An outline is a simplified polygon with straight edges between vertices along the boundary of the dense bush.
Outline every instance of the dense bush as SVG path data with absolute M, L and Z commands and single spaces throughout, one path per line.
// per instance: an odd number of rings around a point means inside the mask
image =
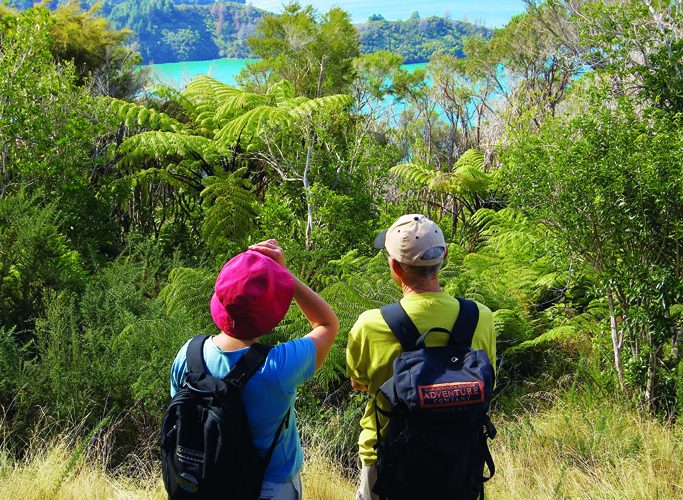
M 19 14 L 0 7 L 0 380 L 3 434 L 8 450 L 22 449 L 35 425 L 77 423 L 82 436 L 111 418 L 116 461 L 139 449 L 150 453 L 168 395 L 169 370 L 177 349 L 197 333 L 216 333 L 208 308 L 215 276 L 226 260 L 260 239 L 276 237 L 285 249 L 290 269 L 317 289 L 339 315 L 341 330 L 325 365 L 300 393 L 299 408 L 307 443 L 326 442 L 333 458 L 353 466 L 357 420 L 366 398 L 350 390 L 345 374 L 346 335 L 361 312 L 400 299 L 384 256 L 372 247 L 373 236 L 405 212 L 424 212 L 443 226 L 450 254 L 439 278 L 445 291 L 479 300 L 492 309 L 499 342 L 496 411 L 527 412 L 526 401 L 552 400 L 555 391 L 582 387 L 603 401 L 615 394 L 674 420 L 683 410 L 681 235 L 681 130 L 674 91 L 662 102 L 651 97 L 665 82 L 635 73 L 633 89 L 610 72 L 623 54 L 619 47 L 602 47 L 611 64 L 579 77 L 572 68 L 583 67 L 574 57 L 590 58 L 552 30 L 587 22 L 561 9 L 563 2 L 548 2 L 497 32 L 492 41 L 474 37 L 465 62 L 442 54 L 423 73 L 400 70 L 400 57 L 386 53 L 354 60 L 360 49 L 347 15 L 336 8 L 325 17 L 293 5 L 286 16 L 265 22 L 256 43 L 266 58 L 249 73 L 246 86 L 229 86 L 203 75 L 181 92 L 160 88 L 135 102 L 101 96 L 72 62 L 54 53 L 54 21 L 43 6 Z M 310 325 L 294 305 L 280 325 L 262 340 L 271 344 L 306 335 Z M 190 56 L 203 38 L 189 25 L 164 33 L 169 50 Z M 151 13 L 186 12 L 189 24 L 206 8 L 227 14 L 222 4 L 185 7 L 157 1 L 140 7 Z M 575 451 L 559 451 L 565 461 L 596 460 L 589 438 L 570 434 Z M 649 63 L 671 68 L 663 48 L 678 31 L 667 23 L 663 38 L 634 34 L 657 44 Z M 414 18 L 403 24 L 443 34 L 457 25 Z M 304 53 L 287 33 L 303 27 L 312 34 L 311 51 Z M 510 91 L 493 98 L 502 63 L 510 65 Z M 653 25 L 646 10 L 627 2 L 638 26 Z M 391 94 L 401 99 L 401 110 L 383 105 Z M 135 11 L 125 2 L 116 4 L 122 16 Z M 659 13 L 665 20 L 681 14 L 674 8 Z M 87 15 L 75 17 L 97 32 Z M 555 435 L 542 438 L 555 447 Z M 427 49 L 414 41 L 411 51 Z M 369 25 L 391 24 L 376 18 Z
M 370 19 L 366 22 L 357 26 L 360 40 L 362 53 L 371 53 L 381 50 L 389 50 L 402 56 L 405 63 L 427 62 L 435 52 L 463 57 L 463 37 L 474 36 L 490 37 L 492 32 L 489 28 L 462 21 L 453 21 L 449 19 L 434 16 L 426 18 L 412 17 L 404 21 L 387 21 L 380 17 L 379 19 Z

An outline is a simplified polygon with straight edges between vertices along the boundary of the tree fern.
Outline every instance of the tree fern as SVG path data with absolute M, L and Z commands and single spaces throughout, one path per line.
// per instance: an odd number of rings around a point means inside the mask
M 325 96 L 308 100 L 301 100 L 300 103 L 291 109 L 291 114 L 294 116 L 307 116 L 324 109 L 345 108 L 350 106 L 353 101 L 350 96 L 343 94 L 337 94 L 335 95 Z
M 232 120 L 238 117 L 242 114 L 261 106 L 270 106 L 273 100 L 270 96 L 243 91 L 227 97 L 221 101 L 215 113 L 214 120 L 218 127 L 223 126 Z
M 278 82 L 274 84 L 267 90 L 266 94 L 271 97 L 274 101 L 275 105 L 279 106 L 295 98 L 296 96 L 296 92 L 293 84 L 288 81 L 283 79 Z
M 350 98 L 345 95 L 333 95 L 310 100 L 303 97 L 278 100 L 274 97 L 285 93 L 282 91 L 270 96 L 266 95 L 259 98 L 249 96 L 245 94 L 244 99 L 234 96 L 227 101 L 225 106 L 221 108 L 222 112 L 221 117 L 226 117 L 239 112 L 236 108 L 240 105 L 244 105 L 242 109 L 246 109 L 248 104 L 257 104 L 271 98 L 269 104 L 261 104 L 243 112 L 225 124 L 215 137 L 217 141 L 227 146 L 235 144 L 239 144 L 252 150 L 258 148 L 264 135 L 276 131 L 284 131 L 291 132 L 291 126 L 308 118 L 313 114 L 323 109 L 350 104 Z
M 220 248 L 224 246 L 226 241 L 241 241 L 251 234 L 255 223 L 256 211 L 255 207 L 256 199 L 251 189 L 251 182 L 245 177 L 247 169 L 241 169 L 233 173 L 220 177 L 215 176 L 207 177 L 203 182 L 205 189 L 201 192 L 202 204 L 205 216 L 202 230 L 205 239 L 211 247 Z
M 107 105 L 109 112 L 121 120 L 122 124 L 130 130 L 156 130 L 170 132 L 176 132 L 185 129 L 184 125 L 166 114 L 155 110 L 155 109 L 125 101 L 109 97 L 98 98 Z
M 158 161 L 188 158 L 201 158 L 207 165 L 217 166 L 224 156 L 229 155 L 228 151 L 222 149 L 212 140 L 201 136 L 187 135 L 175 132 L 147 131 L 133 136 L 125 140 L 120 146 L 119 151 L 122 155 L 122 164 L 127 166 L 142 162 L 147 159 L 153 159 Z
M 232 96 L 241 92 L 238 88 L 225 84 L 206 75 L 199 75 L 190 82 L 183 93 L 183 97 L 193 104 L 195 115 L 205 112 L 215 112 L 219 103 Z
M 179 315 L 190 326 L 198 331 L 205 331 L 209 332 L 216 331 L 210 314 L 209 303 L 211 298 L 216 277 L 214 273 L 199 269 L 179 267 L 172 270 L 169 276 L 169 283 L 160 291 L 159 298 L 164 306 L 166 316 Z
M 395 166 L 390 169 L 390 172 L 411 183 L 414 183 L 423 186 L 428 186 L 432 180 L 436 178 L 438 174 L 434 169 L 426 165 L 408 162 L 410 163 L 403 163 Z
M 169 165 L 168 169 L 152 168 L 145 169 L 133 173 L 126 178 L 126 182 L 128 182 L 132 188 L 136 188 L 140 185 L 148 184 L 148 181 L 153 180 L 159 180 L 174 188 L 179 189 L 186 185 L 185 181 L 180 179 L 173 174 L 173 165 Z
M 244 113 L 229 122 L 217 133 L 215 137 L 218 142 L 226 147 L 239 144 L 244 147 L 252 145 L 252 149 L 258 145 L 255 142 L 259 143 L 258 139 L 265 134 L 266 130 L 277 128 L 283 129 L 291 122 L 292 117 L 288 111 L 271 106 L 259 106 Z

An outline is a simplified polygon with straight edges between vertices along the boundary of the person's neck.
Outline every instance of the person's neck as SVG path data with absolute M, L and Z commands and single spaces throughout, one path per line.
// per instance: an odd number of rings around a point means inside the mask
M 428 293 L 437 292 L 441 292 L 442 290 L 437 280 L 430 280 L 422 283 L 411 285 L 404 282 L 401 283 L 402 292 L 404 296 L 416 294 Z
M 247 339 L 238 339 L 230 336 L 223 332 L 213 337 L 213 341 L 216 346 L 222 350 L 227 351 L 233 351 L 245 348 L 257 342 L 258 342 L 259 338 Z

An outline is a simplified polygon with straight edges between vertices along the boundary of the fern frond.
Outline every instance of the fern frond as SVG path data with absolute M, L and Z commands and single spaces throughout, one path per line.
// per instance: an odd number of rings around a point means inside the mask
M 443 173 L 430 180 L 429 188 L 434 191 L 455 194 L 480 194 L 486 192 L 489 188 L 493 180 L 491 176 L 483 171 L 484 161 L 484 152 L 474 149 L 470 149 L 461 156 L 456 163 L 453 172 L 449 173 Z
M 335 95 L 325 96 L 305 101 L 290 110 L 293 115 L 306 116 L 310 115 L 322 109 L 339 108 L 344 108 L 348 107 L 352 104 L 353 100 L 351 97 L 345 94 L 337 94 Z
M 114 115 L 130 130 L 141 130 L 180 131 L 184 129 L 184 125 L 166 114 L 144 106 L 114 98 L 108 97 L 100 97 L 99 99 L 105 103 L 109 112 Z
M 483 151 L 476 149 L 469 149 L 463 153 L 457 161 L 455 165 L 455 170 L 468 166 L 483 171 L 485 160 L 485 155 Z
M 166 316 L 170 316 L 181 313 L 198 331 L 211 330 L 213 323 L 210 313 L 209 303 L 212 295 L 215 278 L 214 273 L 199 269 L 179 267 L 172 270 L 169 276 L 169 283 L 161 291 L 159 297 L 163 302 Z
M 526 341 L 512 347 L 506 351 L 506 355 L 517 355 L 528 351 L 528 349 L 545 345 L 550 344 L 562 343 L 570 341 L 577 334 L 577 330 L 576 326 L 566 325 L 554 328 L 546 332 L 531 340 Z
M 226 84 L 206 75 L 197 75 L 187 86 L 182 95 L 196 106 L 203 107 L 213 104 L 215 110 L 218 104 L 233 95 L 244 92 L 240 89 Z M 207 109 L 199 109 L 200 112 Z
M 290 100 L 294 98 L 296 94 L 294 86 L 291 82 L 283 79 L 278 82 L 274 84 L 267 90 L 266 94 L 274 99 L 275 104 L 279 106 L 286 101 Z
M 146 185 L 147 181 L 150 179 L 161 181 L 171 186 L 179 189 L 185 186 L 186 182 L 182 181 L 176 176 L 174 176 L 170 166 L 166 169 L 154 168 L 145 169 L 131 174 L 128 178 L 132 188 L 136 188 L 140 186 Z
M 199 75 L 192 80 L 187 86 L 182 95 L 183 99 L 191 104 L 191 110 L 188 114 L 193 118 L 193 120 L 206 135 L 212 136 L 215 129 L 220 128 L 215 119 L 217 110 L 220 108 L 221 104 L 231 97 L 244 91 L 237 88 L 225 84 L 206 75 Z
M 390 172 L 409 182 L 425 186 L 429 185 L 433 180 L 437 178 L 439 174 L 429 166 L 413 163 L 404 163 L 395 166 L 390 169 Z
M 219 247 L 224 244 L 225 239 L 233 241 L 241 241 L 250 234 L 254 226 L 257 213 L 255 207 L 256 199 L 251 189 L 251 182 L 244 177 L 247 169 L 242 169 L 222 177 L 212 176 L 204 179 L 203 184 L 207 187 L 201 192 L 202 204 L 205 214 L 202 231 L 207 242 L 214 247 Z
M 215 139 L 220 143 L 229 147 L 238 143 L 244 145 L 250 144 L 268 129 L 284 127 L 291 121 L 291 116 L 288 111 L 270 106 L 259 106 L 228 122 L 216 135 Z
M 248 92 L 240 92 L 224 99 L 216 111 L 214 119 L 218 127 L 222 127 L 228 122 L 242 114 L 246 111 L 253 109 L 259 106 L 265 106 L 272 105 L 272 100 L 269 96 Z
M 187 135 L 171 132 L 150 131 L 141 133 L 127 139 L 122 143 L 119 150 L 123 155 L 122 162 L 124 166 L 148 159 L 159 160 L 169 158 L 201 158 L 210 165 L 218 164 L 221 157 L 227 156 L 229 152 L 219 150 L 216 143 L 210 139 L 201 136 Z

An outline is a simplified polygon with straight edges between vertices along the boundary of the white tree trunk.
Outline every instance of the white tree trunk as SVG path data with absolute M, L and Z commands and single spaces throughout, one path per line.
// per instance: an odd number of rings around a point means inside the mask
M 622 392 L 625 392 L 625 386 L 624 371 L 621 356 L 621 349 L 623 345 L 622 339 L 619 333 L 615 314 L 613 297 L 612 295 L 612 291 L 608 289 L 607 294 L 607 299 L 609 310 L 611 334 L 613 347 L 615 368 L 616 368 L 619 382 Z
M 311 164 L 312 150 L 312 144 L 309 132 L 307 139 L 307 147 L 306 162 L 303 177 L 303 181 L 305 200 L 307 207 L 307 218 L 305 235 L 307 251 L 312 249 L 312 239 L 311 241 L 313 222 L 313 207 L 311 198 L 309 176 Z

